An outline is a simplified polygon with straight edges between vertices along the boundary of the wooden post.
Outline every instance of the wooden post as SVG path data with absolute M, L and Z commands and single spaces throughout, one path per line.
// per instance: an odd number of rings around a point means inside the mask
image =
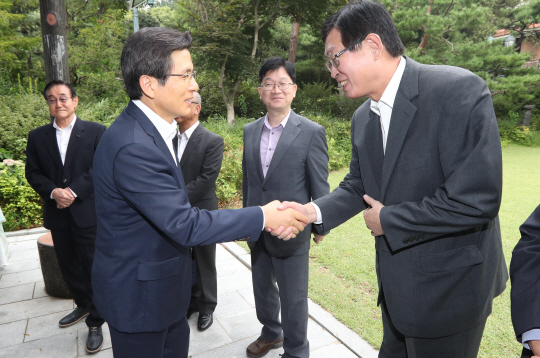
M 40 5 L 41 23 L 45 70 L 46 74 L 46 81 L 57 80 L 61 80 L 67 83 L 70 83 L 69 74 L 67 44 L 67 24 L 66 17 L 65 0 L 40 0 Z

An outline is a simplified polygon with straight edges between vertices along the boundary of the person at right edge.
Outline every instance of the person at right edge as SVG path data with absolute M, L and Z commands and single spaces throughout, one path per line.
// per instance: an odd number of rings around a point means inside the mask
M 457 67 L 420 64 L 403 55 L 404 49 L 390 14 L 381 4 L 368 1 L 348 3 L 325 22 L 322 32 L 328 69 L 349 98 L 369 98 L 353 115 L 351 126 L 352 155 L 349 173 L 333 192 L 308 204 L 285 203 L 280 206 L 302 208 L 312 222 L 321 223 L 324 232 L 336 227 L 362 211 L 366 225 L 374 237 L 379 294 L 378 299 L 382 311 L 383 339 L 378 357 L 401 358 L 472 358 L 477 356 L 487 318 L 491 312 L 493 299 L 505 289 L 508 275 L 503 254 L 498 214 L 502 190 L 502 159 L 500 138 L 491 95 L 485 81 L 468 71 Z
M 511 311 L 512 321 L 517 340 L 523 344 L 522 357 L 529 357 L 540 358 L 540 313 L 538 309 L 540 304 L 540 204 L 520 228 L 521 238 L 513 250 L 510 266 L 511 287 Z

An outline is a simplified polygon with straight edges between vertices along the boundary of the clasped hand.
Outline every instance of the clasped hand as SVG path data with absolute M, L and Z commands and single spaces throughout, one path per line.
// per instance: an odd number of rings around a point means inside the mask
M 69 188 L 61 189 L 63 188 L 56 188 L 52 193 L 52 197 L 56 200 L 58 209 L 61 209 L 69 207 L 73 202 L 76 199 Z
M 282 211 L 277 209 L 281 205 L 281 201 L 275 200 L 262 207 L 265 218 L 265 223 L 264 225 L 265 229 L 281 239 L 286 240 L 296 237 L 297 234 L 304 229 L 309 222 L 308 217 L 302 213 L 291 208 L 284 208 Z M 274 234 L 278 231 L 281 227 L 279 234 Z
M 292 212 L 297 213 L 303 217 L 301 221 L 303 225 L 302 229 L 308 224 L 316 221 L 317 215 L 315 210 L 313 206 L 309 203 L 304 205 L 294 202 L 283 201 L 285 202 L 281 203 L 276 201 L 279 205 L 276 207 L 278 211 L 283 212 L 287 212 L 292 210 Z M 287 240 L 291 238 L 295 237 L 298 232 L 294 232 L 294 227 L 284 225 L 274 226 L 265 226 L 266 230 L 275 236 L 281 239 Z M 324 236 L 315 234 L 313 239 L 316 244 L 318 244 L 324 240 Z

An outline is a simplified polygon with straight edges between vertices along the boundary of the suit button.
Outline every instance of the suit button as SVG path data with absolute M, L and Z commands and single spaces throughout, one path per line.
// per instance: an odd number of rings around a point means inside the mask
M 67 179 L 63 179 L 63 182 L 66 183 L 67 181 Z
M 264 187 L 263 186 L 262 191 L 266 191 L 267 189 L 268 188 Z

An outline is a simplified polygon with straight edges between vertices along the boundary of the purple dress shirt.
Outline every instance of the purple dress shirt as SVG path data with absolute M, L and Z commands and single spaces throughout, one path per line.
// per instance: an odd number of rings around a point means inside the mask
M 283 132 L 283 130 L 290 116 L 290 111 L 289 113 L 280 124 L 276 127 L 271 127 L 268 120 L 268 113 L 265 117 L 264 124 L 261 137 L 260 148 L 260 152 L 263 175 L 266 177 L 267 172 L 279 140 Z

